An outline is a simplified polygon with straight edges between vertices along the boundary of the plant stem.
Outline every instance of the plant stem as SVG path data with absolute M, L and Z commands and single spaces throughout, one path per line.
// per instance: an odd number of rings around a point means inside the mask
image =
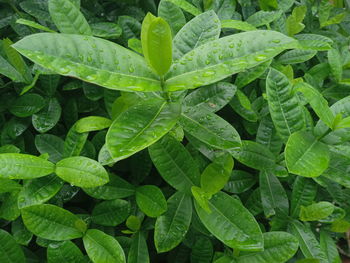
M 170 100 L 169 91 L 168 93 L 165 89 L 165 83 L 164 76 L 160 76 L 160 81 L 161 87 L 163 94 L 164 95 L 166 100 L 169 102 Z

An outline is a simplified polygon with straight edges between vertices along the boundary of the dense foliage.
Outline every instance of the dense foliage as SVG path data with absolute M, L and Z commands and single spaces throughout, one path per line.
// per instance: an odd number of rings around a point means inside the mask
M 0 159 L 0 263 L 40 262 L 59 263 L 114 263 L 181 262 L 204 263 L 265 263 L 302 262 L 339 263 L 350 251 L 350 132 L 350 17 L 348 0 L 160 0 L 0 0 Z

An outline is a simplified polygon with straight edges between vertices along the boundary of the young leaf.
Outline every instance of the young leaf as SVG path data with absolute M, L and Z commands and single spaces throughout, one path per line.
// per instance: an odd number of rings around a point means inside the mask
M 112 121 L 109 119 L 103 117 L 95 116 L 91 116 L 83 118 L 76 122 L 75 127 L 76 131 L 80 133 L 83 133 L 88 132 L 101 130 L 107 128 L 111 125 Z
M 47 257 L 48 263 L 59 263 L 66 262 L 83 263 L 85 259 L 83 254 L 77 246 L 71 241 L 65 241 L 60 244 L 56 245 L 49 245 L 47 249 Z
M 330 157 L 328 146 L 319 141 L 312 133 L 304 131 L 300 131 L 292 134 L 289 138 L 286 145 L 285 152 L 286 165 L 289 171 L 290 172 L 301 176 L 310 177 L 316 177 L 320 175 L 328 168 Z
M 157 217 L 167 211 L 167 203 L 165 198 L 161 190 L 157 187 L 153 185 L 144 185 L 146 186 L 141 186 L 136 189 L 136 202 L 139 207 L 147 216 L 152 217 Z
M 41 158 L 34 156 L 25 154 L 13 153 L 7 153 L 3 154 L 0 154 L 0 178 L 19 179 L 29 179 L 41 177 L 48 175 L 54 172 L 55 166 L 54 164 Z
M 245 207 L 237 200 L 222 192 L 219 192 L 208 201 L 212 213 L 208 213 L 195 202 L 195 208 L 200 219 L 207 229 L 218 239 L 226 245 L 232 248 L 245 251 L 258 251 L 263 249 L 263 239 L 261 231 L 255 219 Z
M 101 231 L 96 229 L 89 229 L 86 233 L 83 238 L 84 248 L 85 248 L 90 259 L 95 263 L 111 262 L 126 263 L 125 256 L 124 252 L 118 241 L 112 236 L 108 235 Z
M 151 100 L 142 101 L 119 115 L 114 121 L 108 131 L 106 138 L 107 147 L 114 161 L 124 159 L 137 152 L 149 146 L 158 140 L 168 132 L 175 124 L 180 113 L 180 103 L 168 103 L 165 101 L 157 99 L 149 99 Z
M 221 23 L 221 27 L 224 28 L 230 28 L 239 30 L 244 31 L 249 31 L 256 30 L 258 29 L 254 26 L 246 22 L 237 20 L 222 20 Z
M 166 90 L 173 91 L 187 89 L 192 89 L 201 86 L 210 84 L 223 79 L 231 75 L 258 65 L 269 60 L 283 51 L 283 50 L 296 47 L 297 43 L 296 41 L 277 32 L 260 30 L 235 34 L 212 41 L 198 47 L 184 55 L 178 62 L 174 63 L 166 77 Z
M 159 81 L 152 71 L 148 68 L 144 60 L 141 56 L 114 43 L 109 41 L 89 36 L 48 33 L 40 33 L 23 38 L 12 46 L 22 54 L 41 66 L 49 69 L 59 74 L 73 77 L 111 89 L 116 89 L 128 91 L 160 91 L 161 89 Z M 79 46 L 79 53 L 78 53 L 75 46 Z M 55 60 L 51 59 L 55 56 Z
M 184 193 L 178 192 L 169 198 L 168 202 L 168 210 L 164 214 L 157 218 L 155 226 L 154 240 L 156 248 L 158 253 L 170 251 L 171 250 L 181 243 L 189 228 L 191 222 L 192 214 L 192 201 L 190 197 Z
M 75 34 L 88 35 L 92 35 L 91 29 L 83 14 L 79 11 L 79 7 L 76 6 L 72 1 L 68 0 L 48 0 L 48 6 L 51 18 L 61 33 Z
M 155 17 L 149 13 L 145 18 L 144 22 L 142 26 L 141 36 L 142 48 L 145 58 L 148 63 L 155 71 L 160 77 L 167 73 L 172 63 L 172 35 L 170 27 L 164 19 Z
M 174 44 L 173 51 L 173 57 L 175 61 L 179 59 L 192 50 L 204 44 L 214 40 L 218 39 L 221 31 L 219 18 L 217 16 L 214 11 L 208 11 L 197 16 L 191 20 L 185 25 L 181 29 L 174 38 L 173 43 Z
M 303 21 L 307 11 L 307 6 L 303 5 L 302 5 L 294 8 L 291 15 L 287 18 L 286 22 L 287 30 L 289 36 L 293 36 L 303 30 L 305 26 L 302 22 Z
M 328 50 L 328 60 L 330 67 L 331 72 L 333 76 L 337 82 L 341 81 L 343 72 L 342 65 L 341 56 L 338 50 L 333 48 L 333 49 Z
M 27 262 L 24 254 L 22 249 L 21 248 L 16 242 L 14 238 L 7 232 L 1 229 L 0 230 L 0 250 L 1 248 L 0 257 L 0 261 L 4 263 L 23 263 Z
M 266 82 L 266 90 L 270 114 L 277 131 L 284 141 L 287 141 L 288 137 L 293 133 L 297 131 L 301 130 L 305 128 L 305 118 L 301 106 L 300 106 L 296 96 L 292 94 L 292 87 L 287 77 L 282 73 L 274 69 L 270 69 Z
M 301 221 L 317 221 L 321 219 L 325 218 L 332 214 L 334 210 L 334 205 L 331 203 L 324 201 L 322 201 L 317 203 L 304 207 L 306 206 L 301 206 L 300 210 L 300 214 L 299 216 Z
M 29 230 L 37 236 L 46 239 L 60 241 L 73 239 L 78 238 L 83 236 L 87 228 L 86 223 L 75 215 L 68 211 L 64 209 L 57 206 L 46 204 L 30 206 L 21 209 L 22 218 L 25 225 Z
M 252 253 L 240 256 L 237 259 L 237 263 L 276 263 L 285 262 L 292 258 L 297 251 L 299 246 L 298 241 L 294 236 L 288 233 L 284 232 L 269 232 L 263 234 L 264 242 L 264 251 L 255 253 Z
M 109 179 L 107 172 L 101 164 L 94 160 L 90 159 L 86 157 L 78 156 L 63 159 L 56 164 L 56 168 L 55 172 L 59 177 L 68 182 L 72 184 L 81 187 L 94 187 L 103 185 L 107 183 Z
M 120 224 L 126 220 L 129 215 L 130 211 L 130 203 L 124 200 L 120 199 L 116 199 L 114 200 L 104 201 L 100 203 L 95 206 L 92 212 L 92 221 L 97 224 L 104 226 L 116 226 Z
M 150 147 L 149 148 L 150 156 L 153 162 L 163 179 L 173 187 L 178 190 L 186 192 L 191 194 L 191 186 L 199 185 L 200 177 L 199 170 L 194 160 L 190 154 L 183 145 L 179 142 L 173 137 L 169 135 L 165 135 L 164 137 Z

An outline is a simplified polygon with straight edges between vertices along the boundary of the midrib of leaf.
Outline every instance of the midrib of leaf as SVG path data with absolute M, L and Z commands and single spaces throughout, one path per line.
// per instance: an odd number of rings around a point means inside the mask
M 137 193 L 142 196 L 146 199 L 152 202 L 147 202 L 148 204 L 151 203 L 156 204 L 156 208 L 157 207 L 161 209 L 162 209 L 162 207 L 158 205 L 158 203 L 152 199 L 150 198 L 146 195 L 140 192 Z
M 303 235 L 299 232 L 299 228 L 295 226 L 293 227 L 296 229 L 297 233 L 302 240 L 303 244 L 307 247 L 309 254 L 310 252 L 311 257 L 317 256 L 315 255 L 314 254 L 308 245 L 308 244 L 304 239 Z
M 102 179 L 102 178 L 94 174 L 96 174 L 95 172 L 91 172 L 88 170 L 83 170 L 68 166 L 65 165 L 65 166 L 58 167 L 55 169 L 60 168 L 61 168 L 69 170 L 78 171 L 78 173 L 82 172 L 83 171 L 85 173 L 90 175 L 91 177 L 99 179 L 98 180 L 98 181 Z
M 34 195 L 41 191 L 42 189 L 49 185 L 51 185 L 52 182 L 56 180 L 56 177 L 53 177 L 50 181 L 35 191 L 32 195 Z
M 275 209 L 276 205 L 274 197 L 271 186 L 270 182 L 268 177 L 270 177 L 266 174 L 266 177 L 267 181 L 266 179 L 267 182 L 270 195 L 272 203 L 273 203 L 273 205 L 272 209 L 274 212 L 275 213 L 274 207 Z M 266 173 L 268 172 L 264 172 Z
M 299 164 L 299 160 L 300 162 L 304 156 L 309 152 L 314 145 L 319 141 L 316 140 L 318 139 L 314 140 L 314 142 L 308 147 L 306 151 L 304 151 L 300 158 L 297 159 L 297 161 L 295 161 L 291 168 L 295 167 L 298 162 Z
M 101 243 L 95 241 L 92 237 L 91 239 L 89 235 L 85 236 L 91 241 L 93 242 L 91 243 L 93 243 L 98 247 L 103 249 L 101 250 L 103 250 L 113 258 L 114 258 L 114 255 L 110 253 L 110 251 L 103 246 L 99 244 Z

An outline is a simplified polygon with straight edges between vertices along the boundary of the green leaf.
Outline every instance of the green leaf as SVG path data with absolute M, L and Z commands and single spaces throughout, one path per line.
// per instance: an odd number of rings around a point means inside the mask
M 82 151 L 87 139 L 88 135 L 88 133 L 78 133 L 76 130 L 76 124 L 74 124 L 69 130 L 67 134 L 65 139 L 64 146 L 63 157 L 67 157 L 76 156 L 80 155 L 81 151 Z
M 281 16 L 282 12 L 280 11 L 258 11 L 247 18 L 246 22 L 256 27 L 267 25 L 278 19 Z
M 21 218 L 17 218 L 16 220 L 12 222 L 11 227 L 11 231 L 13 236 L 17 243 L 21 245 L 28 246 L 28 245 L 32 239 L 33 235 L 24 225 L 24 224 Z
M 115 119 L 108 131 L 106 138 L 107 147 L 113 159 L 116 161 L 124 159 L 137 152 L 149 146 L 158 140 L 170 130 L 175 125 L 180 112 L 180 107 L 179 103 L 168 103 L 165 101 L 157 99 L 151 99 L 149 100 L 143 101 L 123 112 Z
M 169 135 L 165 135 L 164 137 L 150 147 L 149 148 L 149 153 L 152 160 L 157 169 L 164 180 L 173 187 L 179 191 L 183 191 L 187 193 L 191 193 L 191 187 L 195 185 L 199 185 L 200 177 L 199 170 L 194 160 L 190 154 L 184 146 L 173 137 Z
M 268 10 L 266 11 L 273 9 L 271 10 L 276 9 L 278 8 L 278 1 L 276 0 L 259 0 L 259 5 L 262 10 Z
M 306 258 L 315 258 L 319 259 L 321 263 L 328 263 L 327 258 L 325 254 L 321 249 L 320 245 L 314 234 L 310 228 L 310 227 L 297 221 L 292 221 L 288 226 L 290 232 L 298 239 L 301 251 Z
M 303 21 L 307 11 L 307 6 L 303 5 L 302 5 L 294 8 L 291 15 L 287 18 L 286 23 L 287 31 L 289 36 L 293 36 L 303 30 L 305 26 L 302 22 Z
M 204 44 L 214 40 L 218 39 L 221 31 L 219 18 L 217 16 L 214 11 L 208 11 L 197 16 L 191 20 L 185 25 L 181 29 L 174 38 L 173 43 L 174 44 L 173 51 L 173 56 L 174 60 L 178 60 L 186 54 L 192 50 Z
M 89 229 L 83 238 L 84 246 L 90 259 L 95 263 L 117 262 L 124 263 L 126 262 L 124 252 L 122 248 L 116 239 L 109 235 L 108 235 L 101 231 L 96 229 Z
M 32 123 L 34 127 L 38 132 L 43 133 L 44 133 L 52 129 L 58 122 L 61 116 L 62 109 L 57 99 L 55 98 L 50 98 L 45 106 L 38 112 L 32 115 Z
M 34 28 L 44 31 L 48 32 L 55 33 L 55 31 L 50 29 L 50 28 L 47 27 L 33 21 L 21 18 L 16 20 L 16 23 L 23 25 L 24 25 Z
M 22 96 L 15 100 L 11 107 L 9 109 L 12 114 L 18 117 L 26 117 L 30 116 L 39 111 L 44 107 L 45 103 L 44 98 L 38 94 L 30 93 L 31 94 L 26 94 Z
M 254 218 L 246 208 L 237 200 L 224 193 L 219 192 L 209 200 L 209 206 L 212 212 L 208 213 L 195 202 L 195 208 L 200 219 L 207 229 L 218 239 L 226 245 L 232 248 L 245 251 L 258 251 L 263 249 L 263 239 L 261 231 L 257 223 Z
M 234 170 L 232 172 L 228 182 L 226 184 L 224 188 L 225 191 L 231 193 L 239 194 L 244 192 L 250 189 L 256 182 L 256 177 L 251 174 L 245 171 L 241 170 Z
M 0 178 L 19 179 L 28 179 L 42 177 L 49 174 L 53 173 L 55 168 L 54 164 L 41 158 L 34 156 L 26 154 L 12 153 L 7 153 L 3 154 L 0 154 Z
M 107 172 L 101 164 L 94 160 L 90 159 L 86 157 L 78 156 L 63 159 L 56 164 L 56 168 L 55 172 L 59 177 L 68 182 L 74 185 L 81 187 L 94 187 L 106 184 L 109 180 Z
M 61 33 L 75 34 L 88 35 L 92 35 L 91 29 L 83 14 L 79 11 L 79 7 L 76 6 L 72 1 L 68 0 L 48 0 L 48 8 L 52 19 L 55 24 Z
M 234 164 L 232 157 L 227 153 L 217 157 L 212 163 L 207 166 L 201 175 L 201 187 L 207 194 L 212 195 L 217 193 L 224 187 L 228 180 L 231 174 Z
M 214 251 L 212 242 L 209 238 L 204 236 L 201 236 L 197 238 L 192 246 L 191 257 L 191 263 L 211 263 Z
M 49 33 L 41 33 L 27 36 L 12 46 L 22 54 L 41 66 L 62 75 L 74 77 L 89 82 L 111 89 L 116 89 L 128 91 L 160 91 L 161 89 L 159 80 L 157 78 L 147 66 L 143 57 L 112 42 L 94 37 L 78 35 Z M 77 51 L 76 46 L 79 46 L 79 54 Z M 63 44 L 57 46 L 57 43 L 65 43 Z
M 286 165 L 290 173 L 293 173 L 301 176 L 310 177 L 316 177 L 320 175 L 328 168 L 330 157 L 328 146 L 319 141 L 312 133 L 304 131 L 300 131 L 292 134 L 289 138 L 286 145 L 285 152 Z
M 42 154 L 48 153 L 49 155 L 49 161 L 56 163 L 62 159 L 62 157 L 64 149 L 64 142 L 61 138 L 54 135 L 48 134 L 40 134 L 35 136 L 35 145 L 38 151 Z
M 55 175 L 50 175 L 45 177 L 29 180 L 24 182 L 23 188 L 21 192 L 19 193 L 18 198 L 18 207 L 21 209 L 28 206 L 42 204 L 49 200 L 60 190 L 63 185 L 63 181 Z
M 27 262 L 24 254 L 22 249 L 21 248 L 16 242 L 14 238 L 7 232 L 1 229 L 0 230 L 0 251 L 1 249 L 0 256 L 0 261 L 3 263 L 23 263 Z
M 0 74 L 1 74 L 9 78 L 15 82 L 24 82 L 23 76 L 4 58 L 0 55 Z
M 146 17 L 142 27 L 141 36 L 142 47 L 143 53 L 147 62 L 154 70 L 160 77 L 167 73 L 172 63 L 172 34 L 171 29 L 167 22 L 161 17 L 155 18 L 150 12 Z
M 66 262 L 79 263 L 83 263 L 85 259 L 83 254 L 77 246 L 71 241 L 65 241 L 60 244 L 49 245 L 47 249 L 47 257 L 48 263 L 59 263 Z
M 18 196 L 19 192 L 17 191 L 13 192 L 11 192 L 4 195 L 3 201 L 0 208 L 0 218 L 4 219 L 8 221 L 12 221 L 17 219 L 20 215 L 20 211 L 17 205 Z
M 211 210 L 209 206 L 209 202 L 208 202 L 211 197 L 211 195 L 207 194 L 202 188 L 195 186 L 194 185 L 191 189 L 192 194 L 195 200 L 198 204 L 205 212 L 210 213 L 211 213 Z
M 105 226 L 116 226 L 120 224 L 126 220 L 129 215 L 130 211 L 130 203 L 127 201 L 120 199 L 116 199 L 114 200 L 104 201 L 98 204 L 93 208 L 92 215 L 92 221 L 97 224 Z
M 21 190 L 22 186 L 18 183 L 14 181 L 15 180 L 1 178 L 0 181 L 0 193 L 3 193 L 17 191 Z
M 306 206 L 311 205 L 313 201 L 316 197 L 317 191 L 317 185 L 312 179 L 304 177 L 300 177 L 298 176 L 295 180 L 292 188 L 291 203 L 290 215 L 296 218 L 299 216 L 301 206 Z
M 121 198 L 123 198 L 131 196 L 135 194 L 135 187 L 123 179 L 115 175 L 111 174 L 109 176 L 109 182 L 101 186 L 89 188 L 83 188 L 84 192 L 85 192 L 89 195 L 97 199 L 110 200 Z
M 235 112 L 245 119 L 251 122 L 256 122 L 258 119 L 257 113 L 253 110 L 251 103 L 249 99 L 241 90 L 237 90 L 236 94 L 229 103 Z
M 270 217 L 276 214 L 279 209 L 281 211 L 288 215 L 289 205 L 288 198 L 286 193 L 282 185 L 276 176 L 271 172 L 265 171 L 261 171 L 259 177 L 259 181 L 261 197 L 262 204 L 265 216 Z
M 153 185 L 143 185 L 145 186 L 141 186 L 136 189 L 136 202 L 141 211 L 145 213 L 147 216 L 152 217 L 157 217 L 167 211 L 167 203 L 165 198 L 161 190 L 157 187 Z
M 328 50 L 328 54 L 327 52 L 328 58 L 328 64 L 329 62 L 331 72 L 333 76 L 337 82 L 341 81 L 343 72 L 342 66 L 342 62 L 341 55 L 338 50 L 333 48 L 333 49 Z
M 21 209 L 22 218 L 25 225 L 28 229 L 30 231 L 37 236 L 46 239 L 60 241 L 73 239 L 78 238 L 83 236 L 87 228 L 86 223 L 75 215 L 68 211 L 60 207 L 48 204 L 41 204 L 39 205 L 29 206 Z
M 334 210 L 334 205 L 331 203 L 324 201 L 319 202 L 308 206 L 301 206 L 300 210 L 300 214 L 299 216 L 301 221 L 317 221 L 321 219 L 325 218 L 332 214 Z
M 317 52 L 316 50 L 310 50 L 297 49 L 289 51 L 288 51 L 283 54 L 280 56 L 279 57 L 277 61 L 282 64 L 296 64 L 305 62 L 309 60 L 315 56 Z
M 194 6 L 185 0 L 164 0 L 170 2 L 176 5 L 181 8 L 185 11 L 195 16 L 201 14 L 201 11 L 199 10 Z
M 128 263 L 148 263 L 150 262 L 146 238 L 145 238 L 143 233 L 141 232 L 137 232 L 137 233 L 133 235 L 130 248 L 129 250 L 128 259 Z
M 310 85 L 304 82 L 302 83 L 297 84 L 296 89 L 298 91 L 302 92 L 304 96 L 310 104 L 313 109 L 319 118 L 330 128 L 332 128 L 334 120 L 334 116 L 330 108 L 329 108 L 327 100 L 324 98 L 320 92 Z
M 333 45 L 333 40 L 329 38 L 322 35 L 312 34 L 299 34 L 294 37 L 299 41 L 300 46 L 306 49 L 310 49 L 320 51 L 325 51 L 331 49 L 332 43 Z
M 320 244 L 322 251 L 326 254 L 329 263 L 341 263 L 341 258 L 340 258 L 337 246 L 335 242 L 329 234 L 330 233 L 324 232 L 326 231 L 321 231 L 320 234 Z
M 267 117 L 262 118 L 259 124 L 259 126 L 257 130 L 256 138 L 256 142 L 267 147 L 272 153 L 277 154 L 280 152 L 283 143 L 275 128 L 270 116 L 265 116 Z
M 118 24 L 107 22 L 99 22 L 97 23 L 91 24 L 92 35 L 103 38 L 112 39 L 118 38 L 122 33 L 122 29 L 121 28 Z
M 235 34 L 221 38 L 217 40 L 211 41 L 192 50 L 182 57 L 178 62 L 174 63 L 170 71 L 166 76 L 165 88 L 170 91 L 188 89 L 192 89 L 201 86 L 210 84 L 223 79 L 231 75 L 258 65 L 269 60 L 283 51 L 283 50 L 296 47 L 297 43 L 296 41 L 277 32 L 271 31 L 260 30 Z
M 264 242 L 264 251 L 245 255 L 237 257 L 237 263 L 279 263 L 288 261 L 297 251 L 299 246 L 298 241 L 294 236 L 288 233 L 284 232 L 269 232 L 263 234 Z
M 260 64 L 257 66 L 249 69 L 238 74 L 235 80 L 235 85 L 236 85 L 238 89 L 240 89 L 246 86 L 250 83 L 258 78 L 264 74 L 269 67 L 271 63 L 272 60 L 269 60 L 265 62 Z
M 186 24 L 186 19 L 181 9 L 176 5 L 168 1 L 164 0 L 161 0 L 158 6 L 158 16 L 161 17 L 167 21 L 170 26 L 174 35 L 175 34 Z
M 166 252 L 171 250 L 181 243 L 189 228 L 191 222 L 192 214 L 192 201 L 190 197 L 184 193 L 177 192 L 169 198 L 168 202 L 168 210 L 164 214 L 157 218 L 155 226 L 154 240 L 156 248 L 158 253 Z
M 274 69 L 270 69 L 266 82 L 266 90 L 268 102 L 269 110 L 274 124 L 278 133 L 284 141 L 287 141 L 288 137 L 293 133 L 297 131 L 305 129 L 305 119 L 302 108 L 299 104 L 298 100 L 296 96 L 292 94 L 292 87 L 287 77 L 282 73 Z
M 234 95 L 235 95 L 237 88 L 236 86 L 230 83 L 226 82 L 220 82 L 195 90 L 185 97 L 183 104 L 186 108 L 195 108 L 200 110 L 200 108 L 204 108 L 212 112 L 216 112 L 223 108 L 226 104 L 227 105 Z
M 224 28 L 228 28 L 235 29 L 243 31 L 250 31 L 258 29 L 254 26 L 246 22 L 238 20 L 222 20 L 221 23 L 221 27 Z
M 112 122 L 111 120 L 104 117 L 94 116 L 91 116 L 83 118 L 76 122 L 75 127 L 76 131 L 80 133 L 90 132 L 95 131 L 97 131 L 110 127 L 110 126 Z
M 233 126 L 217 115 L 213 113 L 202 108 L 201 110 L 190 108 L 181 115 L 179 122 L 185 131 L 196 138 L 205 143 L 215 148 L 222 149 L 231 149 L 239 147 L 241 143 L 240 138 L 238 133 Z
M 244 140 L 241 147 L 237 150 L 231 151 L 230 152 L 234 158 L 243 164 L 247 166 L 258 170 L 269 169 L 275 167 L 276 158 L 267 148 L 260 144 L 253 141 Z

